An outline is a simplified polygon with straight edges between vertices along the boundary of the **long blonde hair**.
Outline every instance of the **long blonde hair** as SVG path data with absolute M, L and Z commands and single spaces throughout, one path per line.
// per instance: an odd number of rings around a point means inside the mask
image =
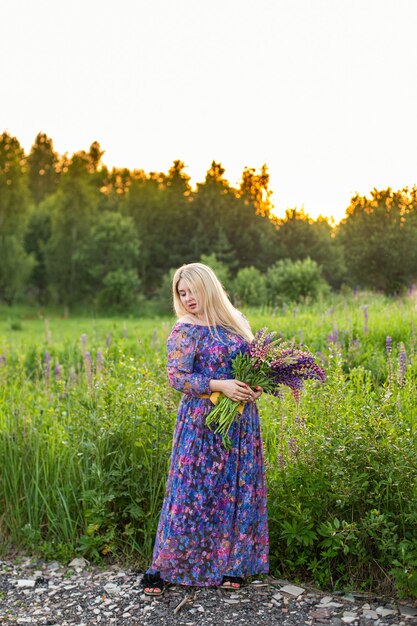
M 212 269 L 208 266 L 201 263 L 189 263 L 177 269 L 173 278 L 173 295 L 174 309 L 178 318 L 189 314 L 183 305 L 178 292 L 178 284 L 181 279 L 185 280 L 194 296 L 204 312 L 204 322 L 215 332 L 216 325 L 232 331 L 250 342 L 254 338 L 248 321 L 231 303 L 222 285 Z

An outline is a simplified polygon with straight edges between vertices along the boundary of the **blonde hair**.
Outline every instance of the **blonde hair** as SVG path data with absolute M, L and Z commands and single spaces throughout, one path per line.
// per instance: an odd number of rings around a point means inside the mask
M 201 263 L 189 263 L 177 269 L 173 278 L 173 295 L 174 309 L 177 316 L 179 318 L 189 313 L 182 304 L 178 291 L 178 284 L 181 279 L 185 280 L 194 296 L 204 312 L 204 322 L 215 332 L 216 325 L 232 331 L 250 342 L 254 338 L 248 321 L 231 303 L 222 285 L 212 269 L 208 266 Z

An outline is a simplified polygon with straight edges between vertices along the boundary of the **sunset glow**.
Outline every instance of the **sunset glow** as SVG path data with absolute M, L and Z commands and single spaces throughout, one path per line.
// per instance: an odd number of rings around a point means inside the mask
M 46 0 L 34 3 L 22 0 L 1 5 L 0 17 L 3 27 L 0 48 L 2 63 L 0 130 L 9 130 L 28 152 L 39 130 L 48 133 L 59 153 L 86 149 L 95 139 L 102 145 L 106 165 L 166 172 L 176 158 L 185 162 L 193 183 L 203 180 L 212 160 L 221 161 L 231 185 L 237 182 L 245 166 L 258 168 L 267 163 L 275 208 L 280 215 L 289 207 L 303 208 L 315 218 L 319 213 L 341 219 L 353 193 L 367 194 L 374 188 L 414 186 L 417 182 L 416 123 L 417 97 L 415 27 L 417 20 L 417 3 L 412 0 L 233 0 L 198 3 L 191 0 L 113 1 L 76 0 L 69 5 Z

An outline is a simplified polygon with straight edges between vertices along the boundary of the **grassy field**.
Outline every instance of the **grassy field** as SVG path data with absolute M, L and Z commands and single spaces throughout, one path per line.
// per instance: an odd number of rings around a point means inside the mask
M 67 559 L 78 553 L 95 560 L 125 560 L 145 567 L 149 560 L 162 501 L 179 394 L 168 386 L 165 371 L 165 343 L 174 318 L 104 318 L 32 310 L 1 308 L 0 315 L 0 533 L 2 551 L 17 548 L 56 558 Z M 417 595 L 417 416 L 416 299 L 391 300 L 367 293 L 333 298 L 310 307 L 300 306 L 276 310 L 245 310 L 255 330 L 265 325 L 289 340 L 307 345 L 321 360 L 328 375 L 324 387 L 310 383 L 297 406 L 288 393 L 281 401 L 263 396 L 259 403 L 266 456 L 271 544 L 271 569 L 279 575 L 312 580 L 324 588 L 378 589 L 404 595 Z

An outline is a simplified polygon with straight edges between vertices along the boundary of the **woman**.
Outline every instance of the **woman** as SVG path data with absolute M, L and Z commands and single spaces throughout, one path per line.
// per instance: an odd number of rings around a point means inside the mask
M 253 335 L 246 319 L 231 303 L 215 274 L 208 266 L 193 262 L 178 269 L 173 277 L 173 295 L 175 312 L 178 318 L 171 331 L 168 341 L 168 376 L 170 384 L 183 393 L 177 416 L 168 480 L 154 548 L 152 564 L 141 581 L 146 595 L 162 595 L 166 583 L 201 586 L 221 585 L 223 589 L 237 590 L 247 576 L 268 572 L 268 531 L 264 463 L 258 411 L 254 401 L 262 394 L 260 389 L 254 391 L 244 383 L 232 378 L 231 361 L 237 353 L 246 351 Z M 232 450 L 224 450 L 220 437 L 205 426 L 205 419 L 213 406 L 209 394 L 217 391 L 245 405 L 242 415 L 233 422 L 229 435 L 232 441 Z

